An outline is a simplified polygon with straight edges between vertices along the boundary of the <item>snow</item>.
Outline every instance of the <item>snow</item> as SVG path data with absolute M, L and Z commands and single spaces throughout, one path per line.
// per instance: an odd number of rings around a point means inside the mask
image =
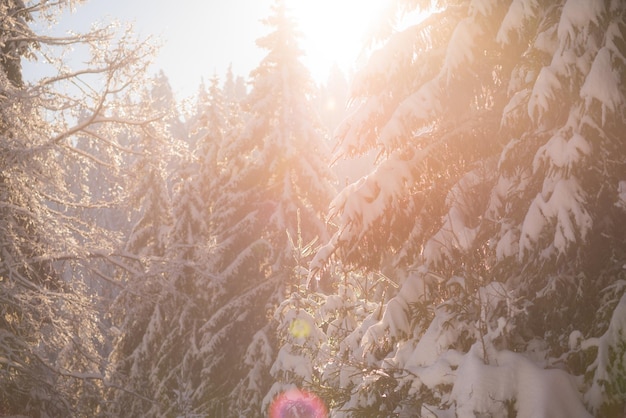
M 455 328 L 449 326 L 452 319 L 452 314 L 445 312 L 442 307 L 436 314 L 426 331 L 420 338 L 405 364 L 407 368 L 418 366 L 428 366 L 436 363 L 439 357 L 448 350 L 449 347 L 456 341 L 458 336 Z
M 618 187 L 618 201 L 616 205 L 624 210 L 626 210 L 626 180 L 623 180 L 619 182 Z
M 604 125 L 606 121 L 608 111 L 615 112 L 624 102 L 624 98 L 620 84 L 620 80 L 618 75 L 613 70 L 611 59 L 612 54 L 609 48 L 604 47 L 599 50 L 596 56 L 589 72 L 580 91 L 580 95 L 585 101 L 586 108 L 590 106 L 593 99 L 599 101 L 602 111 L 602 124 Z
M 598 19 L 604 11 L 603 2 L 599 1 L 577 0 L 567 0 L 562 10 L 560 20 L 558 26 L 558 37 L 562 40 L 573 40 L 579 32 L 587 33 L 588 25 L 592 22 L 598 25 Z
M 335 159 L 350 157 L 364 153 L 373 147 L 371 133 L 364 131 L 371 121 L 379 119 L 385 110 L 385 105 L 382 99 L 378 97 L 371 97 L 373 98 L 364 99 L 354 104 L 354 108 L 351 113 L 336 129 L 334 136 L 341 139 L 341 143 L 335 153 Z
M 561 130 L 549 139 L 547 143 L 540 147 L 533 162 L 533 171 L 537 171 L 541 162 L 549 162 L 549 168 L 555 167 L 567 169 L 568 171 L 578 163 L 581 156 L 591 154 L 591 147 L 589 142 L 578 133 L 574 132 L 572 133 L 570 128 L 566 128 Z
M 388 325 L 390 336 L 400 338 L 410 334 L 411 330 L 408 315 L 407 316 L 408 307 L 405 301 L 399 298 L 394 298 L 388 303 L 384 313 L 382 321 Z
M 423 251 L 424 258 L 430 263 L 435 265 L 441 263 L 444 259 L 450 255 L 450 248 L 456 248 L 463 250 L 468 250 L 476 238 L 477 228 L 470 228 L 466 227 L 464 222 L 465 216 L 462 210 L 457 207 L 452 207 L 445 218 L 442 228 L 425 244 Z
M 616 20 L 609 23 L 606 30 L 605 35 L 604 44 L 606 48 L 608 48 L 616 59 L 620 59 L 623 63 L 626 59 L 626 58 L 623 54 L 620 45 L 623 42 L 624 36 L 620 27 L 620 20 Z
M 556 94 L 555 92 L 561 89 L 560 82 L 555 73 L 554 70 L 549 67 L 543 67 L 540 72 L 534 85 L 528 104 L 528 114 L 532 120 L 537 121 L 539 120 L 540 116 L 546 114 L 550 109 L 550 105 L 556 100 Z
M 522 111 L 522 106 L 528 102 L 531 93 L 529 89 L 526 88 L 519 91 L 516 91 L 513 96 L 509 101 L 502 111 L 501 126 L 515 126 L 517 118 L 518 120 Z
M 295 376 L 302 377 L 306 381 L 311 381 L 312 373 L 311 363 L 305 359 L 301 355 L 293 354 L 292 355 L 290 346 L 285 345 L 281 347 L 274 363 L 270 371 L 273 376 L 277 376 L 279 373 L 283 373 L 286 371 L 292 372 Z
M 583 341 L 581 345 L 582 349 L 586 350 L 592 347 L 597 347 L 597 356 L 594 362 L 588 369 L 588 371 L 595 370 L 591 386 L 585 394 L 585 401 L 591 406 L 593 411 L 598 411 L 603 402 L 607 400 L 615 400 L 610 398 L 624 396 L 624 393 L 607 393 L 607 386 L 620 376 L 617 367 L 626 365 L 626 346 L 624 342 L 626 339 L 626 293 L 624 293 L 615 308 L 607 331 L 600 338 L 593 338 Z M 621 373 L 625 372 L 622 368 Z
M 513 0 L 507 13 L 504 18 L 496 36 L 496 41 L 503 45 L 511 43 L 510 35 L 512 32 L 521 33 L 524 23 L 530 18 L 531 18 L 538 5 L 536 0 Z
M 309 264 L 309 274 L 307 278 L 307 288 L 309 288 L 310 283 L 314 276 L 320 272 L 324 267 L 329 260 L 331 256 L 336 250 L 338 242 L 339 233 L 335 233 L 331 238 L 328 243 L 319 248 L 313 259 Z
M 453 386 L 448 396 L 444 392 L 441 405 L 452 405 L 447 411 L 429 407 L 427 416 L 482 416 L 503 417 L 508 416 L 507 408 L 515 409 L 518 417 L 526 418 L 545 417 L 591 417 L 584 405 L 579 389 L 580 381 L 559 369 L 543 369 L 534 361 L 524 355 L 506 350 L 496 350 L 492 347 L 487 349 L 489 355 L 486 359 L 485 347 L 480 340 L 473 344 L 466 354 L 451 348 L 458 339 L 459 328 L 454 325 L 451 314 L 444 309 L 439 309 L 428 328 L 415 345 L 411 340 L 400 343 L 395 355 L 388 365 L 392 368 L 401 367 L 411 373 L 406 379 L 410 384 L 409 394 L 416 394 L 425 386 L 437 393 L 438 389 L 446 385 Z M 492 283 L 479 290 L 482 299 L 487 306 L 484 310 L 493 310 L 494 306 L 510 296 L 501 283 Z M 491 329 L 484 337 L 488 346 L 506 326 L 504 318 L 500 318 L 495 329 Z M 577 333 L 572 333 L 572 339 L 578 338 Z M 614 317 L 621 314 L 616 312 Z
M 497 243 L 496 248 L 496 258 L 499 260 L 515 255 L 519 250 L 517 245 L 518 241 L 518 237 L 517 232 L 513 229 L 508 229 L 504 234 Z
M 448 81 L 452 79 L 454 74 L 458 71 L 460 67 L 467 64 L 471 64 L 474 59 L 474 54 L 475 40 L 481 35 L 482 31 L 480 27 L 473 18 L 466 18 L 457 24 L 449 42 L 442 70 L 442 73 Z
M 410 393 L 417 393 L 421 387 L 423 385 L 429 388 L 435 388 L 441 385 L 453 385 L 457 374 L 453 371 L 459 366 L 464 354 L 456 350 L 451 349 L 443 352 L 434 362 L 420 366 L 409 365 L 406 368 L 420 378 L 415 380 L 411 386 Z
M 365 331 L 361 342 L 361 346 L 366 348 L 365 353 L 368 354 L 372 351 L 382 342 L 390 338 L 400 340 L 414 333 L 415 333 L 409 318 L 409 305 L 423 300 L 425 291 L 424 274 L 411 274 L 404 282 L 397 295 L 392 298 L 387 304 L 380 321 L 374 322 L 365 327 Z M 407 357 L 411 353 L 405 353 Z M 405 360 L 401 360 L 403 365 Z
M 386 213 L 387 208 L 399 199 L 403 198 L 406 189 L 413 181 L 412 169 L 423 156 L 424 152 L 415 152 L 412 158 L 407 159 L 403 157 L 405 153 L 401 150 L 395 152 L 377 166 L 376 170 L 371 174 L 348 186 L 337 195 L 330 205 L 329 217 L 339 217 L 340 231 L 332 238 L 330 243 L 323 247 L 311 263 L 311 271 L 314 272 L 323 266 L 325 261 L 335 250 L 338 243 L 342 241 L 352 242 L 361 238 L 368 230 L 372 224 Z
M 569 338 L 569 346 L 570 350 L 574 350 L 578 348 L 580 345 L 583 338 L 582 334 L 579 330 L 575 330 L 570 333 Z
M 466 223 L 470 217 L 468 213 L 477 203 L 471 200 L 468 195 L 470 190 L 481 183 L 481 176 L 475 171 L 470 171 L 463 176 L 451 189 L 446 198 L 446 205 L 449 209 L 443 220 L 443 226 L 426 243 L 423 250 L 423 256 L 427 263 L 437 264 L 442 262 L 445 257 L 449 256 L 450 249 L 454 248 L 462 250 L 468 250 L 474 242 L 478 228 L 467 227 Z
M 556 36 L 556 28 L 551 27 L 546 30 L 538 34 L 536 38 L 534 43 L 534 47 L 538 50 L 552 56 L 558 48 L 558 39 Z
M 502 417 L 507 416 L 506 402 L 514 402 L 518 418 L 570 418 L 575 417 L 579 418 L 592 417 L 585 408 L 574 379 L 562 370 L 554 369 L 541 369 L 523 355 L 505 350 L 498 352 L 492 364 L 486 364 L 482 357 L 480 344 L 476 343 L 464 357 L 456 372 L 456 379 L 451 394 L 451 400 L 457 405 L 456 416 L 489 416 Z
M 414 132 L 421 127 L 426 127 L 430 119 L 438 113 L 440 109 L 438 97 L 440 89 L 439 80 L 433 79 L 422 85 L 417 91 L 401 102 L 394 112 L 388 123 L 381 130 L 378 142 L 384 146 L 386 150 L 398 149 L 398 144 L 404 143 L 407 137 L 412 137 Z
M 552 183 L 546 180 L 543 192 L 537 195 L 531 204 L 528 210 L 522 226 L 519 251 L 519 255 L 521 259 L 527 250 L 532 250 L 533 246 L 539 239 L 549 222 L 556 221 L 554 228 L 553 245 L 558 252 L 564 253 L 571 243 L 575 242 L 579 238 L 584 239 L 592 225 L 592 218 L 584 208 L 583 190 L 574 178 L 554 180 Z M 550 196 L 547 200 L 543 196 Z
M 503 283 L 495 281 L 477 289 L 480 298 L 481 312 L 481 321 L 485 323 L 488 322 L 487 313 L 496 311 L 497 307 L 501 302 L 505 302 L 506 306 L 510 304 L 508 302 L 511 298 L 510 293 Z M 502 330 L 503 324 L 498 323 L 498 331 Z
M 480 14 L 486 17 L 488 17 L 497 5 L 498 1 L 496 0 L 472 0 L 470 4 L 470 15 Z

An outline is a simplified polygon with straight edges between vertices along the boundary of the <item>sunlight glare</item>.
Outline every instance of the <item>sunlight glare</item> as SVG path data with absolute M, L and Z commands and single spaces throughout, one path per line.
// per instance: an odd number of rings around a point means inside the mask
M 359 55 L 362 51 L 365 44 L 366 35 L 373 21 L 376 17 L 384 2 L 371 0 L 290 0 L 287 4 L 303 35 L 301 42 L 305 55 L 302 60 L 309 70 L 314 80 L 318 83 L 326 82 L 330 69 L 336 64 L 347 75 L 354 71 Z

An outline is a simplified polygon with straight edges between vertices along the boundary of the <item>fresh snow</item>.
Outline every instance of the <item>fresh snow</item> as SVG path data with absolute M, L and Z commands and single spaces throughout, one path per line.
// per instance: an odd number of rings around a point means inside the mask
M 616 205 L 626 211 L 626 180 L 623 180 L 619 182 L 618 187 L 618 202 L 616 202 Z
M 440 110 L 438 104 L 438 96 L 441 89 L 440 83 L 437 79 L 433 79 L 423 85 L 414 93 L 400 103 L 394 112 L 390 120 L 382 129 L 378 141 L 388 150 L 393 150 L 405 140 L 406 133 L 410 131 L 415 131 L 419 125 L 426 126 L 428 120 L 436 115 Z
M 555 221 L 552 246 L 560 253 L 564 253 L 568 247 L 579 238 L 584 239 L 592 225 L 592 219 L 583 206 L 584 198 L 580 185 L 574 178 L 557 180 L 552 183 L 546 181 L 543 192 L 536 196 L 529 208 L 523 223 L 521 232 L 519 254 L 520 258 L 536 244 L 549 223 Z
M 506 402 L 513 402 L 519 418 L 581 418 L 592 417 L 585 408 L 577 387 L 577 382 L 564 371 L 556 369 L 541 369 L 521 354 L 505 350 L 499 351 L 489 364 L 482 357 L 480 344 L 476 343 L 463 358 L 456 371 L 456 377 L 450 400 L 455 403 L 457 416 L 482 416 L 507 417 Z
M 560 20 L 558 26 L 558 37 L 563 40 L 568 41 L 575 39 L 578 33 L 586 33 L 590 23 L 598 24 L 599 17 L 604 12 L 603 7 L 604 3 L 600 1 L 576 0 L 567 0 L 562 10 Z
M 502 22 L 499 30 L 496 36 L 496 41 L 502 44 L 509 44 L 511 41 L 510 36 L 512 32 L 519 34 L 527 20 L 533 16 L 533 13 L 537 7 L 537 0 L 512 0 L 510 7 Z
M 481 177 L 477 171 L 470 171 L 461 178 L 451 189 L 447 196 L 445 201 L 448 212 L 444 217 L 442 226 L 426 243 L 423 250 L 423 256 L 427 263 L 433 264 L 437 264 L 443 261 L 443 259 L 450 256 L 450 250 L 455 249 L 468 250 L 474 241 L 478 228 L 476 227 L 470 227 L 466 224 L 471 217 L 469 213 L 473 207 L 477 202 L 468 199 L 469 191 L 481 183 Z
M 615 308 L 607 331 L 600 338 L 593 338 L 583 341 L 581 345 L 583 349 L 588 349 L 592 347 L 597 347 L 598 354 L 594 362 L 588 370 L 594 370 L 593 380 L 590 388 L 585 394 L 585 400 L 591 406 L 594 411 L 598 411 L 601 405 L 606 399 L 606 386 L 611 383 L 615 378 L 620 379 L 619 374 L 615 375 L 615 366 L 620 364 L 623 368 L 626 362 L 626 293 L 624 293 Z M 622 280 L 622 286 L 626 286 L 626 282 Z M 625 373 L 622 368 L 621 373 Z
M 538 34 L 536 38 L 534 43 L 534 47 L 538 50 L 547 54 L 552 55 L 554 54 L 558 47 L 558 39 L 556 35 L 557 30 L 553 27 L 551 27 L 546 30 Z
M 610 48 L 604 47 L 597 53 L 590 70 L 580 91 L 580 95 L 585 101 L 586 106 L 589 108 L 593 99 L 597 100 L 601 106 L 602 112 L 602 123 L 604 126 L 608 112 L 614 113 L 624 102 L 624 96 L 620 87 L 620 80 L 619 75 L 615 74 L 611 60 L 612 54 Z
M 544 115 L 550 111 L 550 107 L 556 98 L 556 91 L 560 90 L 561 86 L 560 82 L 552 68 L 548 67 L 543 67 L 539 73 L 528 102 L 528 114 L 533 120 L 537 121 L 541 115 Z
M 581 135 L 575 132 L 571 133 L 571 129 L 567 128 L 559 131 L 549 139 L 547 143 L 540 147 L 536 155 L 533 163 L 534 171 L 537 171 L 541 162 L 548 162 L 549 166 L 567 169 L 568 171 L 578 163 L 583 155 L 589 155 L 591 152 L 591 146 L 587 140 Z
M 474 58 L 474 49 L 476 39 L 482 34 L 482 30 L 473 18 L 464 18 L 456 27 L 449 42 L 442 71 L 447 81 L 452 79 L 454 74 L 458 71 L 461 66 L 471 64 Z
M 499 1 L 495 0 L 472 0 L 470 4 L 470 15 L 480 14 L 484 16 L 489 16 L 497 5 Z
M 496 248 L 496 256 L 498 260 L 502 260 L 505 258 L 516 255 L 519 251 L 518 244 L 519 240 L 517 232 L 515 229 L 511 228 L 511 229 L 506 230 L 502 237 L 498 241 Z

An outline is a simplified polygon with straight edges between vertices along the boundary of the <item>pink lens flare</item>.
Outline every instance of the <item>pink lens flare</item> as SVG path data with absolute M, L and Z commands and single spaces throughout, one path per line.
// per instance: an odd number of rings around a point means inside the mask
M 272 403 L 269 409 L 269 414 L 270 418 L 328 418 L 327 410 L 322 400 L 314 394 L 296 389 L 292 389 L 277 396 Z

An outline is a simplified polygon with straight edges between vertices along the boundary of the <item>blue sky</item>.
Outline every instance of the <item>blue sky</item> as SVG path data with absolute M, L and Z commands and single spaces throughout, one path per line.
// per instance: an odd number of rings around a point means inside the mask
M 195 94 L 202 78 L 207 80 L 216 74 L 222 79 L 231 63 L 236 75 L 247 77 L 267 52 L 256 48 L 256 40 L 271 30 L 260 21 L 270 15 L 272 0 L 144 0 L 89 0 L 77 6 L 75 12 L 63 14 L 58 25 L 51 29 L 57 34 L 64 34 L 67 30 L 86 31 L 95 22 L 106 22 L 112 19 L 133 23 L 136 31 L 140 37 L 154 36 L 161 39 L 163 45 L 154 63 L 154 72 L 163 68 L 179 100 Z M 350 66 L 356 61 L 365 29 L 373 15 L 374 8 L 380 8 L 381 0 L 290 0 L 289 5 L 304 37 L 300 41 L 305 53 L 303 61 L 309 68 L 314 79 L 319 83 L 324 82 L 331 66 L 336 63 L 347 73 L 354 69 Z M 27 64 L 24 72 L 37 72 L 37 66 Z
M 59 20 L 59 24 L 49 30 L 61 35 L 69 30 L 76 31 L 86 31 L 94 22 L 108 22 L 112 19 L 132 23 L 141 39 L 151 35 L 163 45 L 154 60 L 154 70 L 163 69 L 180 99 L 195 94 L 202 77 L 206 80 L 216 74 L 222 78 L 231 63 L 236 74 L 246 76 L 256 67 L 264 55 L 264 51 L 257 49 L 255 41 L 269 30 L 260 21 L 269 14 L 270 1 L 248 0 L 180 0 L 176 2 L 160 0 L 90 0 L 77 6 L 73 13 L 64 13 Z M 37 67 L 27 65 L 24 72 L 37 71 Z

